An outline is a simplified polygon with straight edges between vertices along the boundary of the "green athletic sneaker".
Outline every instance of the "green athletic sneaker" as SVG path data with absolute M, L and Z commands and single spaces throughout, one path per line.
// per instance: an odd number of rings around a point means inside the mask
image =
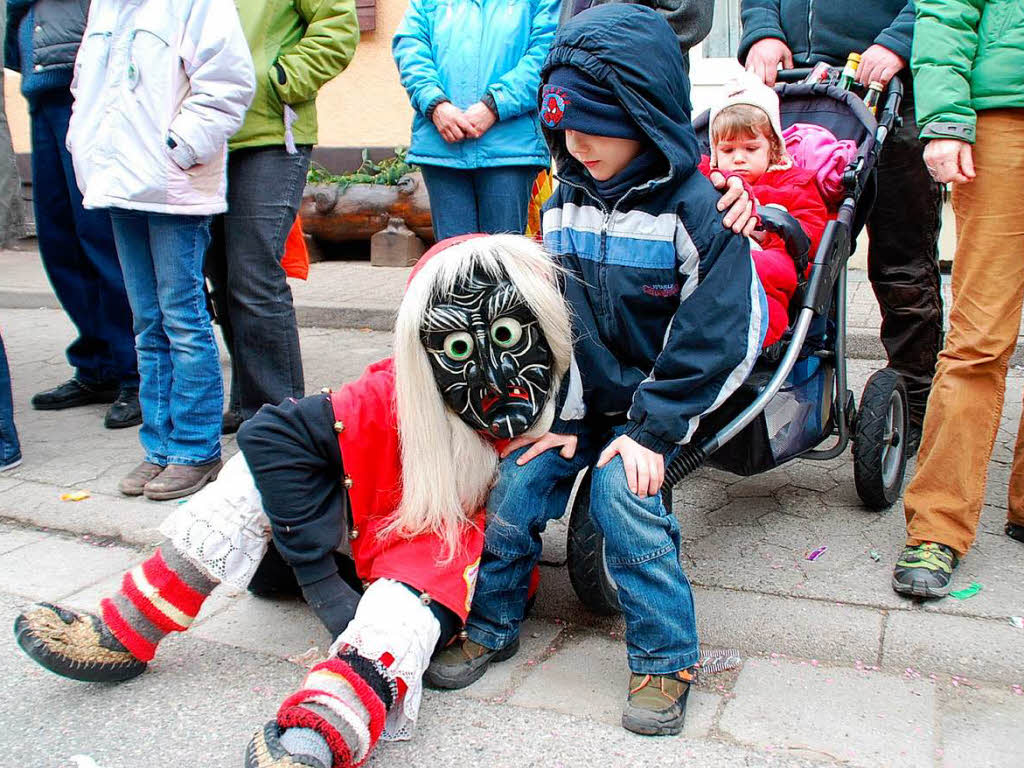
M 686 705 L 691 685 L 696 680 L 695 669 L 686 669 L 670 675 L 649 675 L 631 674 L 628 699 L 621 720 L 622 726 L 629 731 L 644 735 L 674 735 L 681 732 L 684 722 Z
M 898 593 L 921 599 L 943 597 L 949 594 L 953 572 L 958 564 L 958 559 L 953 550 L 945 545 L 932 542 L 926 542 L 918 546 L 906 546 L 894 568 L 891 587 Z
M 497 650 L 491 650 L 466 638 L 458 638 L 434 657 L 424 675 L 424 681 L 428 687 L 439 689 L 461 689 L 471 684 L 484 675 L 491 663 L 508 660 L 518 652 L 519 642 L 518 636 L 509 645 Z

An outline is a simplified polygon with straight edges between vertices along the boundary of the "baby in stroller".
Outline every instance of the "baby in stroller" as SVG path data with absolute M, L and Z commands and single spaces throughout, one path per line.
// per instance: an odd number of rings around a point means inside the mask
M 776 206 L 788 212 L 799 222 L 811 241 L 811 254 L 816 251 L 829 217 L 814 171 L 796 166 L 787 152 L 780 119 L 779 99 L 774 90 L 766 86 L 757 78 L 745 73 L 726 87 L 725 98 L 711 108 L 709 118 L 711 155 L 702 157 L 700 169 L 706 177 L 714 170 L 741 177 L 751 188 L 757 204 Z M 757 230 L 752 237 L 751 254 L 768 301 L 769 323 L 763 346 L 768 348 L 779 341 L 789 324 L 789 303 L 798 285 L 797 269 L 780 235 Z

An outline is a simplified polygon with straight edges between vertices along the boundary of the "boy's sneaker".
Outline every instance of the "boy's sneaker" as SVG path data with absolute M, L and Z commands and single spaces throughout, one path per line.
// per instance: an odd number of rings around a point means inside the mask
M 922 599 L 944 597 L 949 593 L 953 571 L 958 566 L 958 559 L 952 549 L 945 545 L 932 542 L 926 542 L 919 545 L 905 547 L 894 568 L 891 587 L 898 593 Z
M 684 724 L 686 704 L 692 683 L 696 680 L 695 670 L 691 668 L 669 675 L 648 675 L 632 674 L 630 678 L 629 694 L 621 722 L 624 728 L 635 733 L 645 735 L 674 735 L 680 733 Z
M 1020 542 L 1024 543 L 1024 525 L 1021 525 L 1014 523 L 1008 521 L 1005 525 L 1004 531 L 1006 535 Z M 0 471 L 2 471 L 3 467 L 0 467 Z
M 500 662 L 509 659 L 517 653 L 519 648 L 519 641 L 518 637 L 508 645 L 498 650 L 491 650 L 466 638 L 458 638 L 434 657 L 424 676 L 424 681 L 429 687 L 445 689 L 461 689 L 471 684 L 483 676 L 492 662 Z

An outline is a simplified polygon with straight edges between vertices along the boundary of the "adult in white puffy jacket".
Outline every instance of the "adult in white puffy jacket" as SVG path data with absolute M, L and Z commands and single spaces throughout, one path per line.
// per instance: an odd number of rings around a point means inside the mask
M 252 62 L 233 0 L 92 0 L 87 26 L 76 62 L 72 90 L 75 100 L 67 140 L 86 208 L 110 209 L 118 253 L 134 318 L 143 420 L 140 435 L 145 460 L 118 485 L 122 493 L 164 500 L 191 494 L 215 477 L 220 467 L 220 428 L 223 388 L 218 352 L 203 293 L 203 265 L 211 217 L 226 210 L 226 141 L 241 125 L 255 88 Z

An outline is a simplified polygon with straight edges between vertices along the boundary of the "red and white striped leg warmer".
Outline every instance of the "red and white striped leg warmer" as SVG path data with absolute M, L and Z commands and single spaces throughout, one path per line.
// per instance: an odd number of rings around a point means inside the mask
M 101 601 L 101 612 L 104 622 L 121 643 L 139 660 L 149 662 L 153 657 L 159 642 L 170 632 L 183 632 L 192 624 L 204 601 L 217 584 L 179 554 L 171 544 L 166 541 L 150 558 L 124 574 L 120 591 L 112 597 Z
M 411 733 L 422 687 L 422 676 L 440 632 L 440 626 L 429 609 L 404 585 L 388 580 L 374 582 L 363 596 L 354 619 L 332 648 L 332 657 L 311 669 L 299 691 L 285 701 L 278 712 L 277 721 L 282 728 L 307 728 L 317 731 L 327 743 L 333 755 L 332 768 L 356 768 L 368 759 L 379 740 L 397 727 L 399 738 L 407 738 Z

